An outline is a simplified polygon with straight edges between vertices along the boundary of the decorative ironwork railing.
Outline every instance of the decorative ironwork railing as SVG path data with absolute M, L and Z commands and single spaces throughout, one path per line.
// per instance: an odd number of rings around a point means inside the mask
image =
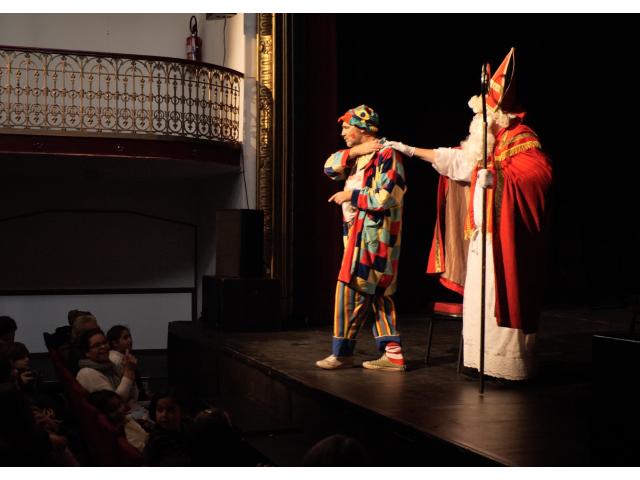
M 0 46 L 0 131 L 14 133 L 152 137 L 162 136 L 181 137 L 228 142 L 238 142 L 240 125 L 240 93 L 243 75 L 233 70 L 209 64 L 169 58 Z

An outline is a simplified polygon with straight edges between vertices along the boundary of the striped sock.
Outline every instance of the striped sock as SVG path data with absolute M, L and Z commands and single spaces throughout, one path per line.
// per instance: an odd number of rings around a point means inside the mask
M 385 354 L 389 361 L 395 364 L 400 365 L 404 365 L 404 358 L 402 352 L 401 345 L 396 342 L 388 342 L 385 347 Z

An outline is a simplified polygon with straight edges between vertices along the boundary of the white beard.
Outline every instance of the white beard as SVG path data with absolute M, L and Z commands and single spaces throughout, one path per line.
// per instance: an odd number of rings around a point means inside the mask
M 468 102 L 475 114 L 469 126 L 469 135 L 461 144 L 464 158 L 466 163 L 470 166 L 477 166 L 483 159 L 483 131 L 481 107 L 481 101 L 477 95 Z M 499 130 L 508 126 L 511 121 L 517 115 L 509 114 L 499 109 L 494 112 L 488 112 L 487 117 L 488 128 L 487 129 L 487 151 L 490 155 L 495 145 L 495 135 Z
M 469 135 L 461 144 L 464 159 L 468 166 L 477 166 L 483 159 L 483 129 L 482 114 L 475 114 L 471 122 L 469 129 Z M 492 119 L 489 117 L 487 118 L 489 126 L 487 130 L 487 151 L 488 153 L 492 152 L 495 141 L 494 129 L 492 127 Z

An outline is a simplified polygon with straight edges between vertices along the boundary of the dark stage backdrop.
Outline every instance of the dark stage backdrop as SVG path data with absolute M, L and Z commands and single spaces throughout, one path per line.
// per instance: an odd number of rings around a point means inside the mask
M 329 288 L 325 302 L 331 295 L 340 257 L 332 249 L 341 247 L 329 237 L 340 233 L 331 222 L 340 221 L 336 206 L 326 204 L 326 197 L 338 188 L 322 174 L 322 164 L 327 155 L 341 147 L 336 117 L 349 108 L 366 102 L 381 114 L 382 136 L 423 147 L 454 146 L 464 139 L 472 116 L 466 101 L 478 92 L 481 64 L 488 60 L 495 70 L 512 45 L 516 48 L 516 75 L 518 96 L 528 111 L 527 122 L 539 134 L 544 150 L 551 156 L 554 168 L 553 210 L 546 301 L 548 307 L 586 305 L 595 307 L 623 304 L 640 290 L 637 272 L 639 264 L 640 217 L 636 211 L 640 159 L 635 144 L 634 117 L 638 109 L 635 29 L 639 19 L 636 15 L 524 15 L 340 14 L 334 15 L 296 15 L 295 23 L 309 27 L 305 31 L 304 77 L 298 76 L 296 135 L 305 147 L 305 156 L 296 155 L 296 166 L 305 165 L 296 174 L 298 201 L 310 212 L 296 216 L 301 228 L 321 230 L 324 234 L 311 239 L 308 247 L 298 245 L 306 239 L 297 236 L 298 253 L 305 251 L 304 272 L 324 278 L 312 288 Z M 434 221 L 436 174 L 429 164 L 416 160 L 406 161 L 408 192 L 405 198 L 404 230 L 397 304 L 400 312 L 411 313 L 421 311 L 430 299 L 444 294 L 438 283 L 424 275 Z M 308 297 L 298 304 L 309 311 L 320 307 Z M 321 322 L 331 321 L 326 310 L 310 317 Z
M 341 213 L 326 202 L 336 190 L 336 185 L 323 174 L 324 159 L 332 152 L 339 148 L 339 137 L 335 134 L 334 123 L 338 115 L 336 45 L 336 16 L 332 14 L 300 15 L 290 15 L 291 64 L 292 86 L 290 93 L 292 109 L 292 150 L 290 154 L 293 159 L 293 255 L 293 313 L 292 326 L 327 323 L 332 321 L 333 302 L 338 266 L 341 255 Z

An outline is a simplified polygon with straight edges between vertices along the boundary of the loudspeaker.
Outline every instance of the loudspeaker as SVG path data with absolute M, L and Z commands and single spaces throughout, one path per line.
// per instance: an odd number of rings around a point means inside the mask
M 228 332 L 271 331 L 279 329 L 279 308 L 280 286 L 278 280 L 263 278 L 235 278 L 215 276 L 203 276 L 203 305 L 202 316 L 203 324 L 206 328 L 217 329 Z
M 240 210 L 217 210 L 216 215 L 216 275 L 222 277 L 260 277 L 264 276 L 263 245 L 263 211 L 257 210 L 238 209 Z
M 593 394 L 591 405 L 591 465 L 612 466 L 638 466 L 638 437 L 640 430 L 640 417 L 637 412 L 640 401 L 637 385 L 640 374 L 640 335 L 624 333 L 604 333 L 592 336 L 593 356 L 593 382 L 592 386 Z

